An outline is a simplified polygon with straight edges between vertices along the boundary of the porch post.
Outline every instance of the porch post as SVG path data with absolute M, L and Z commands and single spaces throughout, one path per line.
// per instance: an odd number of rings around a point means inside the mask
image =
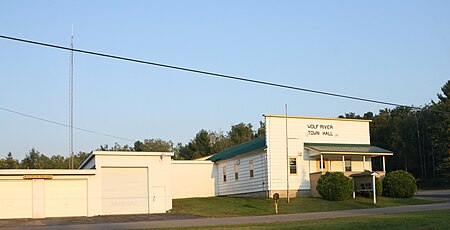
M 382 156 L 383 164 L 383 171 L 386 172 L 385 165 L 385 156 Z
M 323 165 L 324 167 L 323 162 L 323 156 L 321 153 L 320 158 L 320 168 L 322 173 L 324 169 L 322 168 L 324 168 Z
M 366 168 L 365 165 L 365 155 L 363 155 L 363 170 L 364 172 Z
M 352 196 L 353 194 L 353 199 L 355 199 L 355 190 L 354 177 L 352 177 L 352 184 L 353 188 L 351 189 L 353 189 Z
M 344 173 L 345 171 L 345 157 L 346 156 L 342 155 L 342 169 Z

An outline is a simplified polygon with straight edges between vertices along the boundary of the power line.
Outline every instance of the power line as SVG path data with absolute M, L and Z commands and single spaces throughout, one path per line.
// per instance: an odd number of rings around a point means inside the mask
M 32 115 L 12 110 L 6 108 L 0 107 L 0 110 L 6 111 L 12 113 L 27 117 L 37 120 L 43 121 L 49 123 L 70 128 L 71 126 L 66 124 L 50 120 Z M 111 135 L 95 131 L 82 128 L 74 127 L 72 126 L 73 128 L 82 131 L 87 132 L 98 135 L 110 137 L 123 140 L 135 142 L 133 141 L 136 141 L 128 138 L 118 137 L 120 136 Z
M 97 56 L 137 63 L 151 65 L 159 67 L 200 74 L 215 77 L 241 81 L 264 85 L 288 89 L 318 94 L 342 98 L 347 99 L 380 104 L 391 106 L 407 107 L 415 109 L 421 109 L 420 107 L 403 105 L 402 104 L 378 100 L 346 95 L 322 91 L 293 86 L 283 84 L 264 81 L 240 77 L 224 74 L 217 73 L 178 66 L 159 63 L 119 56 L 85 50 L 77 49 L 45 43 L 29 40 L 13 37 L 8 36 L 0 35 L 0 38 L 26 43 L 42 46 L 65 50 Z M 431 111 L 450 114 L 450 113 L 444 111 L 430 110 Z

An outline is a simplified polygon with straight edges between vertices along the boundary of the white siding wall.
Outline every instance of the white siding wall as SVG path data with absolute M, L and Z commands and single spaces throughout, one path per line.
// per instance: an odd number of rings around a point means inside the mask
M 358 144 L 370 144 L 369 125 L 369 121 L 356 121 L 340 119 L 318 119 L 302 117 L 288 117 L 288 141 L 289 157 L 296 157 L 298 166 L 297 170 L 297 174 L 289 176 L 290 190 L 303 189 L 310 189 L 309 173 L 315 171 L 316 165 L 315 159 L 310 162 L 308 151 L 304 151 L 304 143 L 335 143 Z M 286 158 L 286 118 L 267 115 L 266 118 L 266 132 L 268 171 L 268 182 L 269 190 L 286 190 L 287 184 L 287 173 L 288 161 Z
M 267 173 L 265 158 L 266 154 L 263 152 L 221 161 L 217 164 L 218 186 L 218 195 L 224 195 L 237 194 L 259 192 L 266 190 L 267 182 L 266 183 Z M 250 178 L 249 164 L 250 160 L 253 160 L 254 170 L 254 177 Z M 235 163 L 239 160 L 238 168 L 239 172 L 239 176 L 238 180 L 235 180 Z M 223 169 L 224 165 L 226 168 L 227 180 L 228 181 L 224 182 L 223 177 Z

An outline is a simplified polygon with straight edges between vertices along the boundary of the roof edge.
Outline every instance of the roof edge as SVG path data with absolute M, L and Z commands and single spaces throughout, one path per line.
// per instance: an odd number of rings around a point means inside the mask
M 332 118 L 318 117 L 300 116 L 295 116 L 277 115 L 267 114 L 263 114 L 264 117 L 284 118 L 302 119 L 321 120 L 331 120 L 342 121 L 346 121 L 365 122 L 372 122 L 372 120 L 361 119 L 357 119 L 339 118 Z

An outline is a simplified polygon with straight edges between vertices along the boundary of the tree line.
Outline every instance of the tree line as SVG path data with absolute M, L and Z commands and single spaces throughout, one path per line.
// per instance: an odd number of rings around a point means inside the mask
M 351 112 L 340 116 L 340 118 L 365 119 L 373 120 L 370 126 L 371 145 L 376 145 L 393 151 L 394 155 L 387 160 L 386 169 L 390 171 L 402 169 L 412 173 L 415 177 L 423 180 L 445 178 L 450 182 L 450 80 L 441 88 L 442 92 L 437 94 L 438 100 L 425 105 L 420 110 L 409 107 L 396 107 L 392 109 L 381 109 L 377 115 L 371 112 L 360 115 Z M 229 132 L 200 130 L 191 141 L 186 144 L 179 143 L 175 144 L 171 141 L 159 139 L 145 139 L 141 141 L 136 141 L 133 146 L 126 145 L 122 146 L 116 142 L 114 146 L 102 145 L 96 150 L 123 151 L 148 151 L 163 152 L 167 151 L 176 153 L 174 159 L 195 159 L 217 153 L 227 148 L 265 135 L 265 123 L 260 121 L 260 127 L 254 131 L 252 124 L 241 123 L 231 126 Z M 7 169 L 25 168 L 35 169 L 49 168 L 54 169 L 69 168 L 69 157 L 58 155 L 49 157 L 32 148 L 21 161 L 14 159 L 10 152 L 5 158 L 0 159 L 0 169 Z M 76 169 L 89 154 L 84 152 L 80 152 L 74 156 L 74 164 Z M 374 170 L 381 170 L 381 161 L 374 159 L 373 166 Z
M 399 170 L 401 169 L 410 172 L 417 178 L 424 180 L 431 180 L 443 179 L 450 180 L 450 81 L 447 81 L 441 89 L 442 92 L 437 94 L 438 101 L 432 101 L 424 106 L 420 109 L 416 109 L 409 107 L 398 107 L 391 109 L 382 109 L 375 116 L 371 111 L 361 115 L 353 113 L 347 113 L 340 118 L 367 119 L 373 120 L 370 126 L 371 144 L 376 145 L 393 151 L 394 155 L 388 158 L 386 165 L 387 171 Z M 381 169 L 381 163 L 378 158 L 378 161 L 374 161 L 373 165 L 375 169 Z
M 21 161 L 14 158 L 11 152 L 8 153 L 6 157 L 0 160 L 0 169 L 66 169 L 70 168 L 70 157 L 66 157 L 61 155 L 54 155 L 49 157 L 41 153 L 33 147 L 25 156 Z M 90 154 L 83 152 L 79 152 L 78 154 L 74 154 L 74 167 L 78 168 L 81 164 L 87 157 Z
M 227 148 L 265 135 L 265 130 L 264 123 L 260 121 L 260 127 L 254 131 L 251 123 L 246 124 L 242 122 L 232 126 L 229 132 L 200 130 L 190 142 L 184 145 L 181 143 L 174 144 L 171 140 L 167 141 L 162 139 L 145 139 L 142 141 L 136 141 L 133 146 L 126 145 L 122 146 L 116 142 L 114 146 L 102 145 L 96 150 L 109 151 L 135 151 L 158 152 L 175 152 L 175 159 L 195 159 L 210 155 L 221 151 Z M 66 157 L 61 155 L 54 155 L 49 157 L 32 148 L 21 161 L 14 158 L 10 151 L 6 157 L 0 160 L 0 169 L 65 169 L 70 168 L 70 157 Z M 90 153 L 80 152 L 74 155 L 74 168 L 78 168 Z
M 98 150 L 109 151 L 137 151 L 174 152 L 175 156 L 174 159 L 183 159 L 187 160 L 201 158 L 221 151 L 229 147 L 240 144 L 265 135 L 265 123 L 260 121 L 260 127 L 254 131 L 252 123 L 246 124 L 242 122 L 235 125 L 232 125 L 230 131 L 225 133 L 221 131 L 208 131 L 204 129 L 200 130 L 191 141 L 184 145 L 180 143 L 175 144 L 171 141 L 167 141 L 160 139 L 146 139 L 142 141 L 136 141 L 133 146 L 126 145 L 122 146 L 116 142 L 115 146 L 101 145 Z

